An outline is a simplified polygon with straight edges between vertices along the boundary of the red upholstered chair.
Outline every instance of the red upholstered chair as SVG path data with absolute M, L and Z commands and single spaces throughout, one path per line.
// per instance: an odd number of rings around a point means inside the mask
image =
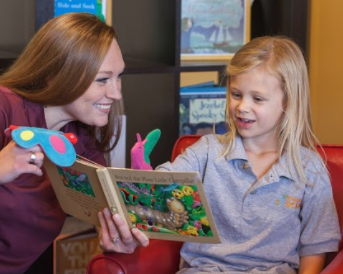
M 94 257 L 90 261 L 87 268 L 87 274 L 173 274 L 177 272 L 179 266 L 180 256 L 179 251 L 183 243 L 173 241 L 153 240 L 151 239 L 148 247 L 140 247 L 136 249 L 134 253 L 130 254 L 108 253 L 105 252 Z M 335 145 L 324 145 L 323 147 L 326 155 L 328 168 L 331 176 L 333 192 L 336 205 L 338 212 L 341 230 L 343 229 L 343 146 Z M 331 261 L 322 272 L 322 274 L 343 274 L 343 245 L 341 241 L 338 254 L 333 254 L 329 257 Z M 184 151 L 186 147 L 190 146 L 199 139 L 199 136 L 191 135 L 185 135 L 178 139 L 174 146 L 171 160 Z

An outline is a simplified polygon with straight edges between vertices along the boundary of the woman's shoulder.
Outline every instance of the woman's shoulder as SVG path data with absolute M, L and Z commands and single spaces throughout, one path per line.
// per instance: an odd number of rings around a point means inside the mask
M 0 84 L 0 96 L 7 97 L 18 97 L 18 95 L 14 92 L 8 88 L 4 86 L 1 86 Z
M 2 104 L 5 99 L 6 103 L 8 103 L 14 95 L 15 97 L 16 95 L 16 94 L 7 88 L 3 86 L 0 85 L 0 97 L 1 99 L 0 101 Z
M 6 87 L 0 86 L 0 111 L 2 119 L 2 122 L 6 124 L 7 119 L 11 120 L 11 118 L 16 112 L 21 111 L 24 109 L 23 104 L 23 99 L 15 93 L 10 90 Z
M 5 108 L 12 108 L 14 104 L 15 105 L 20 106 L 23 104 L 23 98 L 14 92 L 7 88 L 3 86 L 0 86 L 0 105 L 2 109 Z

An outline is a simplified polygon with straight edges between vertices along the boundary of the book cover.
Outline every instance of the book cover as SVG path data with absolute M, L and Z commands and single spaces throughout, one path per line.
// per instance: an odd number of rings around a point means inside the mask
M 86 273 L 88 263 L 92 257 L 98 254 L 103 253 L 99 245 L 99 241 L 97 233 L 93 230 L 88 230 L 77 233 L 71 234 L 62 234 L 57 237 L 54 241 L 54 274 Z
M 230 60 L 235 52 L 250 39 L 250 13 L 251 5 L 249 0 L 218 0 L 214 1 L 204 0 L 183 0 L 181 4 L 181 14 L 180 19 L 181 29 L 180 42 L 181 60 L 189 61 L 218 60 Z
M 104 167 L 83 159 L 77 159 L 71 167 L 60 167 L 47 160 L 43 163 L 61 206 L 66 213 L 96 226 L 100 226 L 97 213 L 107 206 L 114 213 L 119 213 L 127 223 L 129 227 L 136 227 L 145 233 L 149 238 L 182 241 L 187 241 L 213 243 L 219 243 L 220 239 L 213 218 L 202 184 L 199 174 L 195 172 L 178 172 L 126 169 L 122 168 Z
M 218 134 L 224 134 L 227 130 L 225 122 L 226 116 L 226 87 L 219 86 L 209 82 L 196 85 L 182 87 L 180 90 L 179 122 L 179 136 L 187 134 L 205 135 L 214 132 Z

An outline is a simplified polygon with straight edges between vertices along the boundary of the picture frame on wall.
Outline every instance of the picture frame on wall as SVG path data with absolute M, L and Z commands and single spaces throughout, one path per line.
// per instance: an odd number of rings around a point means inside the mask
M 55 0 L 54 7 L 54 17 L 70 12 L 86 12 L 94 14 L 104 21 L 109 25 L 112 25 L 112 0 L 67 0 L 69 1 L 61 0 Z
M 182 61 L 207 61 L 230 60 L 236 51 L 242 46 L 250 40 L 250 22 L 251 0 L 181 0 L 181 39 L 180 52 Z

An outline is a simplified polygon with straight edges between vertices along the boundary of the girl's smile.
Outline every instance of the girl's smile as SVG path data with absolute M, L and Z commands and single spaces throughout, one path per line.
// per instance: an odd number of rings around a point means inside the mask
M 241 128 L 244 129 L 249 129 L 255 121 L 254 120 L 250 120 L 237 117 L 236 120 L 237 118 L 237 124 L 236 126 Z

